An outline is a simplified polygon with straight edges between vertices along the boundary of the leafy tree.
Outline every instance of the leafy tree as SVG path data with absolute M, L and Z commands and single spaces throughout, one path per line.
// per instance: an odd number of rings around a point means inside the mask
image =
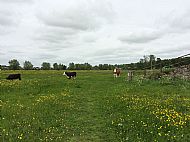
M 77 70 L 81 70 L 82 69 L 82 65 L 80 64 L 75 64 L 75 69 Z
M 150 65 L 152 70 L 152 68 L 154 63 L 155 63 L 155 58 L 157 58 L 153 55 L 149 55 Z
M 144 63 L 140 62 L 136 63 L 137 70 L 138 69 L 142 69 L 140 70 L 144 69 Z
M 155 61 L 156 58 L 155 55 L 149 55 L 150 62 L 151 61 Z
M 65 65 L 61 64 L 58 65 L 59 70 L 66 70 L 67 67 Z
M 44 62 L 43 61 L 42 65 L 41 65 L 43 70 L 50 70 L 51 68 L 51 67 L 50 63 Z
M 149 58 L 146 54 L 145 56 L 144 54 L 143 59 L 141 59 L 141 63 L 142 61 L 143 63 L 144 66 L 143 66 L 145 70 L 148 66 L 149 60 Z
M 148 63 L 149 61 L 149 57 L 146 55 L 142 56 L 144 57 L 143 61 L 144 59 L 144 63 Z
M 144 59 L 140 59 L 139 63 L 143 64 L 144 63 Z
M 19 68 L 20 63 L 15 59 L 11 60 L 9 62 L 9 69 L 14 70 L 19 70 L 20 66 Z
M 75 65 L 72 61 L 72 63 L 69 63 L 69 68 L 70 70 L 74 70 L 75 69 Z
M 84 66 L 84 70 L 91 70 L 92 68 L 92 67 L 89 63 L 85 63 Z
M 99 68 L 96 64 L 93 68 L 95 70 L 99 70 Z
M 103 65 L 102 64 L 98 64 L 100 65 L 98 66 L 100 70 L 103 70 Z
M 23 65 L 23 68 L 26 70 L 32 70 L 33 68 L 33 66 L 31 62 L 29 61 L 25 61 Z
M 186 58 L 182 58 L 183 65 L 187 65 L 190 64 L 190 57 L 184 57 Z
M 156 61 L 155 69 L 156 68 L 157 69 L 161 69 L 162 67 L 162 63 L 161 58 L 157 58 Z
M 55 70 L 59 70 L 59 65 L 56 63 L 53 64 L 53 69 Z
M 140 60 L 137 64 L 136 62 L 137 66 L 137 69 L 144 69 L 145 67 L 145 60 L 144 59 L 140 59 Z
M 108 64 L 103 64 L 103 70 L 108 70 L 109 68 Z

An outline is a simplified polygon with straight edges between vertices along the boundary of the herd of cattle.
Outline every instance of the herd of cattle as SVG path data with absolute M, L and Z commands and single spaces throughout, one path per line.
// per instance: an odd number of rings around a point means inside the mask
M 9 74 L 7 78 L 5 79 L 10 80 L 18 79 L 21 80 L 21 74 Z M 68 79 L 72 79 L 71 78 L 75 79 L 77 74 L 76 72 L 64 72 L 63 75 L 67 76 Z M 115 68 L 113 72 L 114 78 L 115 78 L 119 77 L 121 72 L 121 70 L 117 68 L 116 69 Z

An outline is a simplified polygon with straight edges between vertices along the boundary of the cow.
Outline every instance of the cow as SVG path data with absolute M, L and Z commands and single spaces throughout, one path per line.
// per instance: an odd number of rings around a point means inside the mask
M 72 79 L 71 78 L 75 79 L 76 75 L 76 72 L 64 72 L 63 75 L 66 75 L 68 79 Z
M 5 79 L 10 80 L 18 79 L 21 80 L 21 74 L 9 74 L 7 78 Z
M 117 68 L 115 68 L 113 72 L 114 78 L 120 77 L 121 71 L 121 69 Z

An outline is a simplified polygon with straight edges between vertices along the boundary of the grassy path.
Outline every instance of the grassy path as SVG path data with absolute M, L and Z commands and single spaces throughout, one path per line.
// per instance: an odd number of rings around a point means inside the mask
M 108 124 L 111 123 L 109 118 L 108 120 L 109 114 L 107 114 L 109 106 L 107 106 L 107 102 L 113 94 L 110 94 L 110 90 L 111 91 L 113 86 L 114 86 L 113 78 L 108 78 L 110 79 L 106 80 L 103 78 L 96 78 L 96 82 L 94 82 L 94 78 L 92 77 L 88 77 L 88 79 L 81 80 L 76 82 L 80 84 L 77 89 L 71 89 L 75 91 L 71 93 L 75 96 L 75 105 L 79 107 L 78 112 L 77 114 L 73 114 L 76 119 L 76 124 L 80 125 L 84 132 L 84 136 L 78 136 L 71 138 L 71 141 L 78 141 L 76 140 L 85 141 L 91 141 L 89 142 L 98 141 L 112 141 L 116 138 L 115 133 L 109 126 Z

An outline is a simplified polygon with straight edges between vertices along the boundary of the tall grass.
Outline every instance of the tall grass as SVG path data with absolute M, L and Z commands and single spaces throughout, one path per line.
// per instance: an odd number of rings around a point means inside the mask
M 114 79 L 111 71 L 77 71 L 77 76 L 76 80 L 68 79 L 62 75 L 63 71 L 21 71 L 22 77 L 22 81 L 16 80 L 12 81 L 0 80 L 0 107 L 1 111 L 0 118 L 0 130 L 1 136 L 0 141 L 62 141 L 76 142 L 81 141 L 103 141 L 101 142 L 110 141 L 116 142 L 119 141 L 129 141 L 133 142 L 138 141 L 174 141 L 185 142 L 190 140 L 190 81 L 163 79 L 154 81 L 152 80 L 139 80 L 140 72 L 130 83 L 126 79 L 127 72 L 123 72 L 120 78 Z M 16 73 L 13 71 L 0 71 L 0 78 L 5 78 L 10 73 Z

